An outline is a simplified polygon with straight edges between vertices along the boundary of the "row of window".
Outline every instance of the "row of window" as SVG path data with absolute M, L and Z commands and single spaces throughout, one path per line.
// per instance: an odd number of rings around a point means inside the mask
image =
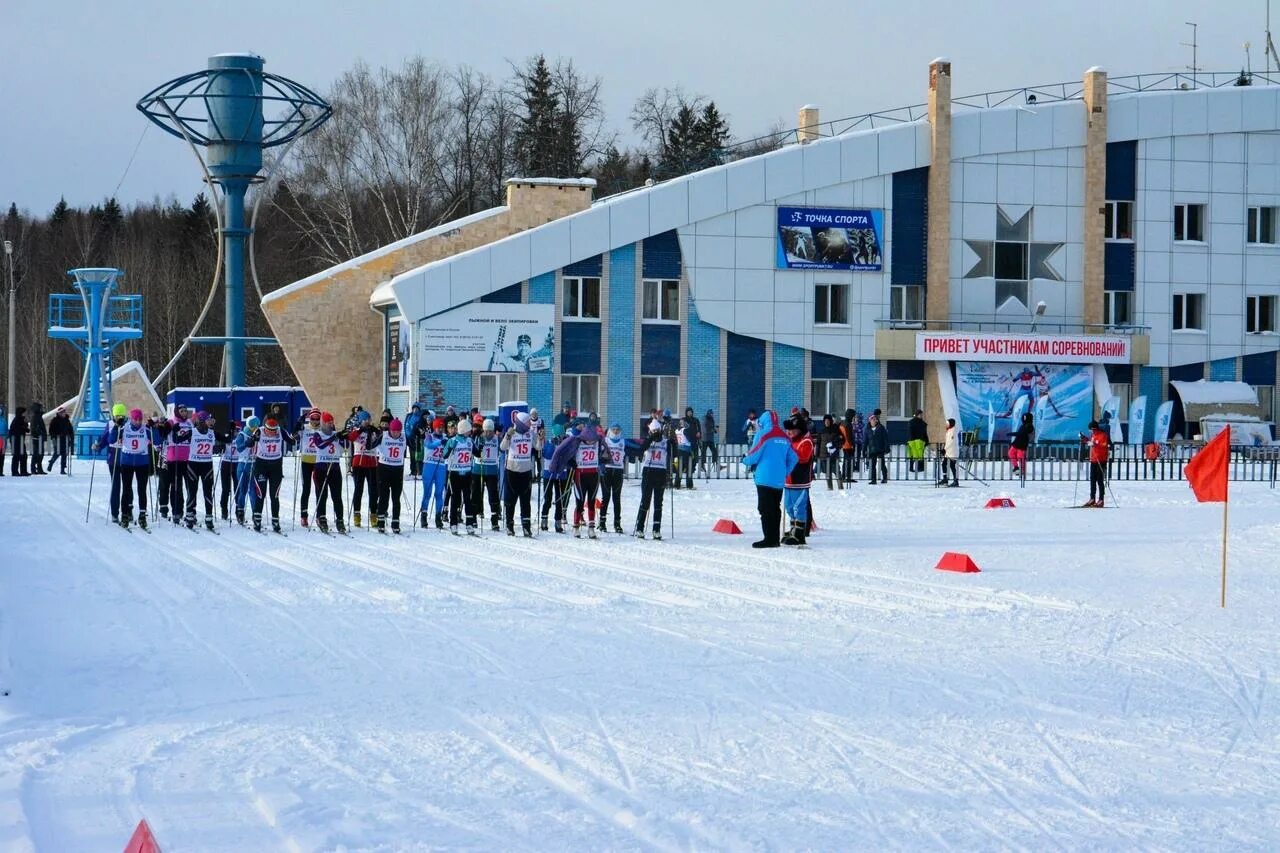
M 849 326 L 849 284 L 816 284 L 814 292 L 814 311 L 815 325 Z M 921 285 L 891 285 L 890 290 L 890 319 L 908 322 L 923 322 L 925 318 L 925 288 Z
M 1275 333 L 1277 329 L 1277 296 L 1246 296 L 1245 331 L 1249 334 L 1262 334 Z M 1201 331 L 1205 330 L 1204 294 L 1180 293 L 1173 295 L 1173 309 L 1172 330 L 1190 330 Z
M 562 285 L 562 317 L 566 319 L 600 320 L 601 316 L 600 293 L 600 277 L 564 277 Z M 647 279 L 643 281 L 642 306 L 642 318 L 647 321 L 662 322 L 679 322 L 679 282 L 675 280 L 661 280 Z
M 1207 219 L 1206 204 L 1185 203 L 1173 205 L 1173 238 L 1175 242 L 1205 242 L 1205 226 Z M 1277 243 L 1277 208 L 1270 206 L 1252 206 L 1247 208 L 1246 242 L 1251 245 L 1273 245 Z M 1107 201 L 1105 205 L 1104 237 L 1108 240 L 1126 241 L 1133 239 L 1133 201 Z M 1000 245 L 998 242 L 996 260 L 998 278 L 1000 263 Z

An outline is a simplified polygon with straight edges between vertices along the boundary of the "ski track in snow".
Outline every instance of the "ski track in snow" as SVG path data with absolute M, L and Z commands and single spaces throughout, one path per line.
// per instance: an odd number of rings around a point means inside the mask
M 1280 495 L 1257 483 L 1233 487 L 1229 609 L 1218 609 L 1219 510 L 1195 505 L 1183 483 L 1123 484 L 1116 511 L 1067 514 L 1071 483 L 938 491 L 910 482 L 813 493 L 820 528 L 807 550 L 752 551 L 755 493 L 748 482 L 719 482 L 672 494 L 678 518 L 661 544 L 608 534 L 596 542 L 543 532 L 532 540 L 485 531 L 479 538 L 411 528 L 398 537 L 355 528 L 349 538 L 296 528 L 287 539 L 222 524 L 220 537 L 155 521 L 152 535 L 104 524 L 106 483 L 96 482 L 91 523 L 82 521 L 88 478 L 82 465 L 74 477 L 0 481 L 5 580 L 0 595 L 0 759 L 0 850 L 118 849 L 145 815 L 167 851 L 499 849 L 1263 849 L 1280 847 L 1280 731 L 1272 673 L 1279 671 Z M 971 552 L 984 574 L 956 577 L 930 568 L 944 549 Z M 733 517 L 749 535 L 729 538 L 706 532 L 717 517 Z M 979 510 L 989 496 L 1014 496 L 1017 510 Z M 638 489 L 624 489 L 624 514 L 635 511 Z

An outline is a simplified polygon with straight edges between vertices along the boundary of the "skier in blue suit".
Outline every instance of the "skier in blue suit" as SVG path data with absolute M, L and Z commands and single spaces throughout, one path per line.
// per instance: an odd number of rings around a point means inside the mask
M 434 497 L 434 518 L 437 529 L 444 529 L 445 494 L 448 472 L 445 457 L 445 447 L 447 440 L 444 434 L 444 419 L 437 418 L 432 425 L 432 431 L 426 434 L 423 440 L 422 486 L 423 492 L 420 509 L 420 525 L 424 528 L 428 527 L 430 505 Z

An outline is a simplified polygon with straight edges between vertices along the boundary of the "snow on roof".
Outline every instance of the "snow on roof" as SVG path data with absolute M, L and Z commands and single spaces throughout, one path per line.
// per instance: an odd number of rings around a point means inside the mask
M 1170 383 L 1178 393 L 1183 405 L 1209 405 L 1231 403 L 1243 403 L 1259 405 L 1258 397 L 1251 386 L 1243 382 L 1198 380 L 1193 382 L 1175 380 Z
M 597 181 L 592 178 L 566 178 L 544 177 L 513 177 L 504 180 L 503 186 L 522 184 L 578 187 L 593 188 L 597 186 Z
M 508 207 L 504 205 L 478 212 L 462 218 L 450 221 L 386 245 L 372 251 L 326 269 L 273 291 L 265 295 L 261 301 L 264 305 L 349 269 L 355 269 L 366 263 L 435 236 L 439 236 L 508 211 Z

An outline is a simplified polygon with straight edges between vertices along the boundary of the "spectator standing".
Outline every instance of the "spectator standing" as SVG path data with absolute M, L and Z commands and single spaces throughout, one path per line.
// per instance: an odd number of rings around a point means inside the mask
M 42 405 L 38 402 L 32 402 L 28 412 L 28 418 L 31 440 L 31 474 L 42 475 L 46 473 L 43 466 L 44 449 L 47 436 L 47 429 L 43 419 L 45 411 Z
M 877 485 L 877 469 L 879 469 L 881 484 L 888 482 L 888 471 L 886 457 L 890 448 L 889 436 L 886 428 L 880 420 L 878 410 L 868 418 L 866 430 L 865 451 L 871 474 L 870 484 Z
M 829 490 L 833 490 L 833 479 L 839 483 L 839 487 L 843 489 L 844 485 L 840 470 L 840 459 L 844 442 L 842 432 L 833 415 L 829 414 L 823 416 L 823 424 L 818 441 L 819 454 L 825 470 L 827 484 Z
M 786 477 L 794 467 L 798 458 L 787 435 L 779 426 L 775 412 L 766 411 L 758 421 L 759 434 L 758 439 L 743 460 L 745 464 L 754 468 L 753 475 L 757 490 L 758 506 L 762 529 L 763 538 L 753 544 L 752 548 L 775 548 L 781 545 L 782 499 Z
M 712 410 L 708 409 L 703 419 L 702 438 L 700 461 L 705 476 L 709 479 L 711 469 L 707 469 L 707 456 L 709 451 L 711 457 L 713 469 L 718 470 L 720 466 L 718 452 L 718 426 Z
M 29 476 L 26 443 L 29 427 L 26 416 L 26 407 L 17 407 L 9 425 L 9 436 L 11 444 L 11 468 L 10 472 L 12 476 Z
M 922 473 L 925 469 L 924 455 L 928 442 L 928 431 L 927 424 L 923 418 L 923 410 L 917 408 L 908 424 L 908 445 L 909 471 Z
M 55 461 L 60 461 L 59 474 L 66 474 L 69 457 L 69 449 L 70 443 L 74 436 L 74 429 L 69 416 L 64 407 L 59 407 L 50 423 L 49 432 L 53 448 L 53 454 L 50 458 L 48 467 L 51 472 Z
M 942 472 L 942 477 L 938 485 L 954 487 L 959 487 L 958 473 L 959 441 L 958 431 L 954 418 L 948 418 L 944 442 L 944 466 Z M 950 481 L 948 484 L 948 472 L 950 476 Z

